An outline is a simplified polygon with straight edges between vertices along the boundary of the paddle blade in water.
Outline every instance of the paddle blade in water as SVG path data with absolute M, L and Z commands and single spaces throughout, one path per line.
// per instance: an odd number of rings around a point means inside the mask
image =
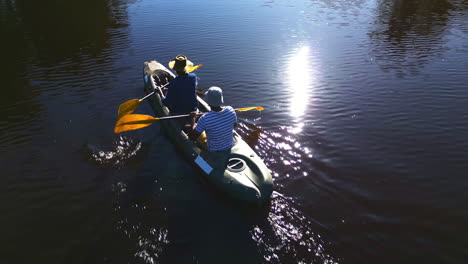
M 119 119 L 123 116 L 128 114 L 132 114 L 138 107 L 140 103 L 140 99 L 132 99 L 121 104 L 118 109 L 118 119 Z
M 114 133 L 119 133 L 127 131 L 132 130 L 140 129 L 148 126 L 152 124 L 159 119 L 148 115 L 136 114 L 129 114 L 121 117 L 117 122 L 114 129 Z
M 198 91 L 196 92 L 197 96 L 199 96 L 200 98 L 204 98 L 204 93 L 202 91 Z
M 255 107 L 239 108 L 236 109 L 234 110 L 240 112 L 243 111 L 256 110 L 260 111 L 264 110 L 264 108 L 260 106 L 256 107 Z

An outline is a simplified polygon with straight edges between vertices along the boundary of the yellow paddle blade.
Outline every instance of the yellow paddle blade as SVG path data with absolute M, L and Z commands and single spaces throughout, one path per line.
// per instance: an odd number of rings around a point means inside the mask
M 148 126 L 152 124 L 156 121 L 160 119 L 161 118 L 156 118 L 148 115 L 136 114 L 129 114 L 121 117 L 117 122 L 114 129 L 114 133 L 119 133 L 127 131 L 132 130 L 140 129 Z
M 189 73 L 194 71 L 199 68 L 203 66 L 203 64 L 198 64 L 200 65 L 197 65 L 193 67 L 189 70 L 187 72 Z
M 256 110 L 260 111 L 264 110 L 264 108 L 260 106 L 256 106 L 258 107 L 252 107 L 242 108 L 238 108 L 234 110 L 240 112 L 243 111 Z
M 119 120 L 122 116 L 133 113 L 138 107 L 140 103 L 140 99 L 132 99 L 121 104 L 118 109 L 118 118 Z

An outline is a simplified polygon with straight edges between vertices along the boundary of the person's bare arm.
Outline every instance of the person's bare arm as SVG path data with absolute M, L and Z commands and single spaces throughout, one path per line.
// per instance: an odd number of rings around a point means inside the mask
M 197 114 L 196 112 L 191 112 L 190 114 L 191 122 L 188 133 L 189 138 L 193 140 L 197 140 L 197 138 L 202 134 L 195 130 L 196 123 L 195 121 Z

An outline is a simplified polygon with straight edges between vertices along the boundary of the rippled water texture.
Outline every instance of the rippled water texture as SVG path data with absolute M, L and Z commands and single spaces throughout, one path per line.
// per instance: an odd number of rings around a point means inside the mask
M 431 0 L 383 1 L 377 0 L 329 1 L 325 0 L 155 1 L 90 0 L 74 1 L 53 1 L 1 0 L 0 5 L 1 60 L 0 135 L 0 199 L 3 254 L 0 263 L 464 263 L 468 258 L 467 205 L 468 111 L 468 4 L 461 0 Z M 258 211 L 235 203 L 210 188 L 181 156 L 156 124 L 144 129 L 117 135 L 113 133 L 118 106 L 125 101 L 143 96 L 142 66 L 144 61 L 155 59 L 165 64 L 177 54 L 185 54 L 195 63 L 204 65 L 196 72 L 202 89 L 215 85 L 223 88 L 226 103 L 235 107 L 263 106 L 266 110 L 239 113 L 238 132 L 263 159 L 273 173 L 275 189 L 271 202 Z M 142 103 L 136 113 L 153 114 L 148 104 Z

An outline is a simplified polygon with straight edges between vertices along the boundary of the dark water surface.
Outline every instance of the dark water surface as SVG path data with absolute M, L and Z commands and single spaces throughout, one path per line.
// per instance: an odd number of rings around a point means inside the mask
M 234 1 L 104 0 L 52 1 L 0 0 L 1 57 L 0 154 L 1 263 L 466 263 L 468 259 L 468 6 L 464 0 L 386 1 L 372 0 L 336 1 L 246 0 Z M 173 56 L 183 53 L 203 67 L 197 71 L 201 88 L 217 85 L 224 89 L 226 103 L 235 107 L 264 106 L 266 111 L 238 113 L 241 121 L 238 131 L 266 162 L 274 176 L 275 190 L 271 203 L 261 211 L 248 210 L 222 197 L 203 183 L 195 170 L 181 158 L 156 124 L 143 130 L 116 135 L 113 130 L 118 105 L 126 100 L 143 97 L 142 63 L 153 58 L 166 64 Z M 148 104 L 141 104 L 137 113 L 152 114 Z

